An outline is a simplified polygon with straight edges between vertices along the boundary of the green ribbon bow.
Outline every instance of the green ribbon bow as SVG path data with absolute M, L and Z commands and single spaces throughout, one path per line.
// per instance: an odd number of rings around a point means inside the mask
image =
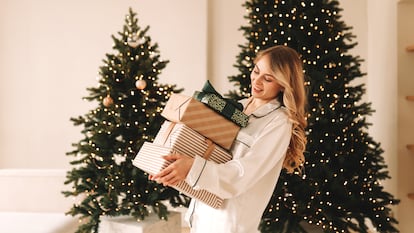
M 216 91 L 208 80 L 207 80 L 201 92 L 197 90 L 194 94 L 193 97 L 199 101 L 206 104 L 208 106 L 218 112 L 225 117 L 238 125 L 242 127 L 246 127 L 248 123 L 248 116 L 243 113 L 243 105 L 233 100 L 228 98 L 224 98 Z
M 233 106 L 241 111 L 243 111 L 243 105 L 240 103 L 232 99 L 226 98 L 225 98 L 217 92 L 211 84 L 209 80 L 207 80 L 204 85 L 201 93 L 204 93 L 213 94 L 224 100 L 229 104 Z

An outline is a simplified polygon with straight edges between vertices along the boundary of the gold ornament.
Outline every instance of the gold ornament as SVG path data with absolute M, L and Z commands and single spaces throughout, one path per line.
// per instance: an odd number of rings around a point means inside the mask
M 137 89 L 142 90 L 146 88 L 147 84 L 145 80 L 137 80 L 135 84 Z
M 106 107 L 108 107 L 112 105 L 113 104 L 113 100 L 109 94 L 103 99 L 103 105 Z

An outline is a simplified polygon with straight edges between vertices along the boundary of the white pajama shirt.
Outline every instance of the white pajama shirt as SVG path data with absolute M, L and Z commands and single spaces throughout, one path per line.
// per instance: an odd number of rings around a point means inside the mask
M 287 149 L 290 141 L 292 130 L 292 125 L 288 118 L 286 111 L 277 100 L 273 100 L 258 109 L 249 116 L 249 123 L 247 127 L 241 128 L 231 149 L 233 160 L 223 164 L 216 164 L 196 155 L 192 168 L 185 180 L 196 189 L 205 189 L 225 199 L 223 205 L 220 209 L 215 209 L 199 201 L 193 199 L 186 214 L 186 218 L 191 228 L 191 233 L 252 233 L 259 232 L 258 227 L 263 213 L 270 199 L 280 174 Z M 247 103 L 247 99 L 241 101 L 244 107 Z

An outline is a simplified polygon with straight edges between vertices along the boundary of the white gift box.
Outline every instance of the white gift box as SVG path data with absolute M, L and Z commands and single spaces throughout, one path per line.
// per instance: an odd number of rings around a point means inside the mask
M 168 216 L 168 220 L 164 220 L 160 219 L 157 215 L 153 213 L 148 216 L 143 220 L 138 221 L 134 217 L 130 216 L 116 216 L 118 217 L 103 216 L 100 218 L 101 222 L 99 226 L 98 232 L 101 233 L 180 233 L 182 229 L 181 222 L 181 213 L 177 212 L 170 212 Z
M 217 163 L 223 163 L 231 160 L 232 156 L 224 149 L 214 143 L 195 131 L 183 124 L 166 121 L 162 126 L 153 143 L 145 142 L 138 153 L 133 162 L 134 165 L 151 175 L 154 175 L 172 163 L 164 159 L 163 156 L 173 153 L 178 153 L 193 156 L 197 155 L 213 161 Z M 223 203 L 223 199 L 214 194 L 202 189 L 193 189 L 189 184 L 183 181 L 172 187 L 192 198 L 195 198 L 215 208 L 220 208 Z

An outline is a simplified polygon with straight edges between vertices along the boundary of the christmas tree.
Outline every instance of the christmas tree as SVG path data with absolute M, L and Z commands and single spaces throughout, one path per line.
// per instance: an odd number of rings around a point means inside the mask
M 379 233 L 398 232 L 396 227 L 397 221 L 392 215 L 391 207 L 399 202 L 381 186 L 381 181 L 390 178 L 382 155 L 383 151 L 380 146 L 367 132 L 369 124 L 365 117 L 373 113 L 370 103 L 364 103 L 361 99 L 365 91 L 364 85 L 353 85 L 352 81 L 365 75 L 360 70 L 360 64 L 363 60 L 348 53 L 356 44 L 353 40 L 355 36 L 350 32 L 351 28 L 341 21 L 339 2 L 328 0 L 320 1 L 288 0 L 249 0 L 244 3 L 248 13 L 245 17 L 249 25 L 240 27 L 248 42 L 244 45 L 240 45 L 241 50 L 235 65 L 240 73 L 229 78 L 230 82 L 234 82 L 238 89 L 229 92 L 228 96 L 237 99 L 250 96 L 250 73 L 253 68 L 252 60 L 258 51 L 274 45 L 285 45 L 295 49 L 300 53 L 303 61 L 306 79 L 305 84 L 308 90 L 308 125 L 307 132 L 308 142 L 303 173 L 290 175 L 283 171 L 272 198 L 262 218 L 260 228 L 261 232 L 307 232 L 303 225 L 313 226 L 321 232 L 368 232 L 369 220 Z
M 73 216 L 80 215 L 82 222 L 77 232 L 97 232 L 100 216 L 105 215 L 109 216 L 128 215 L 143 219 L 152 211 L 156 212 L 160 218 L 167 218 L 168 212 L 163 200 L 169 200 L 173 206 L 187 204 L 188 199 L 182 196 L 174 189 L 168 188 L 148 180 L 147 174 L 132 165 L 132 161 L 144 142 L 153 140 L 164 120 L 160 114 L 171 94 L 181 92 L 175 85 L 161 85 L 157 81 L 161 71 L 169 61 L 160 59 L 157 43 L 153 43 L 147 33 L 149 26 L 143 29 L 138 26 L 138 20 L 135 13 L 130 9 L 121 32 L 117 36 L 111 35 L 114 42 L 113 47 L 117 54 L 107 54 L 100 69 L 99 86 L 88 88 L 89 96 L 84 98 L 89 101 L 97 101 L 98 106 L 84 115 L 71 119 L 76 126 L 83 126 L 82 134 L 84 138 L 73 145 L 75 149 L 67 154 L 74 157 L 72 163 L 73 169 L 68 172 L 65 183 L 73 186 L 72 190 L 63 192 L 65 196 L 74 196 L 82 199 L 79 203 L 75 203 L 67 213 Z

